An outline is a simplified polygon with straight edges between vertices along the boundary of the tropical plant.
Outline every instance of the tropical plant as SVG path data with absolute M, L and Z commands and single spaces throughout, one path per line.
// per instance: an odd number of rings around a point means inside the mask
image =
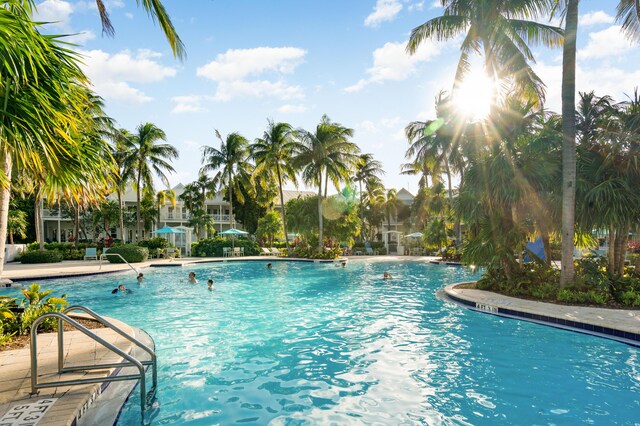
M 266 213 L 266 215 L 258 220 L 258 225 L 257 229 L 256 234 L 258 238 L 265 238 L 268 242 L 270 247 L 272 247 L 275 238 L 283 237 L 282 232 L 282 219 L 280 213 L 273 210 Z
M 123 134 L 122 142 L 126 155 L 123 166 L 127 170 L 131 170 L 134 178 L 136 193 L 136 242 L 141 238 L 141 202 L 143 187 L 151 191 L 153 187 L 153 174 L 159 176 L 165 185 L 170 186 L 165 172 L 176 172 L 169 162 L 178 157 L 178 151 L 172 145 L 158 143 L 158 141 L 167 141 L 165 132 L 152 123 L 145 123 L 138 126 L 135 134 Z
M 251 146 L 251 155 L 255 162 L 253 181 L 262 183 L 263 189 L 269 181 L 277 180 L 280 197 L 280 205 L 283 218 L 283 232 L 287 250 L 289 250 L 289 241 L 287 231 L 287 215 L 285 209 L 283 190 L 283 185 L 289 181 L 297 185 L 296 170 L 293 164 L 293 160 L 301 150 L 302 146 L 296 138 L 296 134 L 289 123 L 276 123 L 272 120 L 268 120 L 268 127 L 261 138 L 256 139 Z
M 28 289 L 22 289 L 21 291 L 24 296 L 24 300 L 20 303 L 20 307 L 24 307 L 24 311 L 21 315 L 20 320 L 20 334 L 25 334 L 30 331 L 32 323 L 39 317 L 46 313 L 55 312 L 61 312 L 68 304 L 64 294 L 60 297 L 48 297 L 54 290 L 49 290 L 42 291 L 39 285 L 34 283 L 30 285 Z M 58 320 L 54 318 L 50 318 L 43 321 L 41 326 L 43 331 L 52 331 L 57 329 Z
M 230 217 L 232 227 L 234 227 L 233 205 L 234 195 L 241 204 L 244 200 L 244 194 L 240 189 L 240 185 L 248 187 L 251 174 L 251 166 L 248 161 L 249 151 L 249 147 L 248 140 L 238 133 L 230 133 L 224 140 L 218 130 L 215 130 L 216 137 L 220 140 L 221 144 L 220 150 L 209 146 L 204 146 L 202 150 L 202 161 L 203 165 L 200 171 L 200 175 L 205 175 L 209 172 L 218 172 L 212 179 L 212 184 L 216 187 L 224 188 L 228 197 L 230 208 Z
M 10 244 L 14 244 L 14 234 L 16 234 L 21 238 L 26 238 L 27 220 L 25 212 L 20 210 L 10 210 L 8 215 L 7 230 L 8 231 Z
M 170 46 L 175 57 L 182 59 L 186 58 L 186 53 L 184 45 L 173 25 L 169 15 L 160 0 L 136 0 L 136 3 L 144 9 L 154 22 L 157 20 L 161 27 Z M 111 22 L 106 5 L 104 0 L 96 0 L 96 4 L 102 24 L 103 32 L 110 36 L 114 35 L 115 31 Z
M 149 256 L 149 249 L 145 247 L 141 247 L 137 245 L 128 244 L 114 247 L 109 249 L 109 253 L 114 254 L 119 254 L 124 260 L 117 256 L 109 256 L 108 259 L 110 263 L 125 263 L 125 261 L 131 263 L 136 263 L 143 262 L 147 260 Z
M 157 220 L 158 227 L 160 225 L 160 221 L 161 217 L 160 212 L 161 207 L 168 203 L 171 207 L 175 207 L 177 203 L 176 198 L 176 192 L 170 188 L 165 190 L 161 190 L 156 193 Z
M 324 115 L 321 121 L 316 127 L 315 132 L 303 130 L 298 131 L 302 142 L 302 149 L 294 160 L 294 165 L 301 170 L 302 178 L 306 184 L 318 186 L 318 206 L 319 234 L 318 251 L 323 252 L 323 214 L 322 210 L 323 196 L 323 183 L 330 179 L 337 188 L 340 182 L 348 180 L 352 173 L 358 160 L 359 148 L 348 139 L 353 135 L 353 130 L 331 121 L 328 116 Z
M 353 177 L 353 181 L 357 182 L 359 186 L 359 212 L 363 228 L 361 235 L 365 233 L 364 209 L 365 193 L 362 188 L 364 182 L 367 197 L 372 197 L 374 192 L 382 186 L 381 176 L 385 174 L 380 161 L 374 159 L 373 154 L 366 153 L 360 155 L 356 165 L 355 173 Z
M 534 57 L 527 44 L 542 44 L 552 47 L 559 47 L 563 39 L 561 29 L 540 23 L 536 19 L 549 17 L 553 10 L 555 0 L 517 1 L 491 0 L 441 0 L 443 15 L 432 19 L 413 29 L 407 44 L 407 51 L 413 55 L 422 43 L 429 39 L 440 41 L 453 39 L 465 33 L 460 49 L 461 53 L 456 72 L 454 87 L 462 81 L 471 68 L 470 54 L 483 52 L 485 72 L 497 83 L 512 84 L 519 93 L 544 99 L 544 84 L 531 67 Z

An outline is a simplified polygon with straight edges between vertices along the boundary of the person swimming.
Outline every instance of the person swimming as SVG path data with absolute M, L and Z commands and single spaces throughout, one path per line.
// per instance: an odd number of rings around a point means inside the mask
M 388 279 L 392 279 L 392 278 L 391 274 L 387 271 L 386 270 L 383 274 L 383 279 L 387 280 Z
M 214 290 L 215 288 L 214 289 L 214 284 L 213 279 L 209 279 L 207 282 L 207 286 L 208 290 Z
M 197 284 L 198 282 L 196 278 L 196 276 L 195 272 L 190 272 L 188 276 L 188 282 L 193 284 Z
M 271 263 L 267 263 L 266 268 L 267 269 L 271 270 L 272 269 L 272 265 Z
M 136 279 L 137 279 L 138 284 L 141 284 L 142 283 L 144 279 L 144 275 L 143 273 L 139 273 Z
M 124 284 L 120 284 L 117 288 L 113 289 L 111 293 L 114 294 L 116 294 L 120 292 L 128 294 L 133 292 L 132 290 L 126 289 L 125 285 Z

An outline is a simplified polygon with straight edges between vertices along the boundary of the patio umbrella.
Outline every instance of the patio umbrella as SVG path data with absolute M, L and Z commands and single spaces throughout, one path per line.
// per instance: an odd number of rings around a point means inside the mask
M 417 232 L 407 235 L 406 236 L 406 237 L 411 238 L 421 238 L 423 237 L 423 233 L 419 232 Z
M 185 234 L 185 231 L 184 231 L 180 229 L 176 229 L 167 226 L 151 232 L 153 234 Z
M 233 236 L 232 241 L 232 247 L 235 247 L 234 243 L 235 241 L 235 236 L 240 235 L 248 235 L 249 233 L 245 231 L 239 230 L 234 228 L 230 228 L 230 229 L 217 233 L 220 235 L 229 235 Z

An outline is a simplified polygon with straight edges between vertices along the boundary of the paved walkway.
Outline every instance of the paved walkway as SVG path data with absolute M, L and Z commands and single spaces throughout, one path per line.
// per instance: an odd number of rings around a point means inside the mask
M 75 419 L 80 417 L 96 396 L 100 393 L 101 384 L 93 384 L 47 388 L 41 389 L 38 395 L 31 396 L 30 346 L 17 350 L 0 352 L 0 420 L 0 424 L 36 424 L 27 422 L 21 423 L 16 422 L 19 413 L 23 413 L 21 419 L 28 415 L 39 420 L 40 424 L 50 426 L 71 425 Z M 64 332 L 64 367 L 89 364 L 122 362 L 122 358 L 78 331 Z M 105 377 L 114 373 L 113 369 L 98 370 L 89 372 L 67 373 L 62 376 L 57 373 L 57 333 L 50 333 L 37 336 L 39 383 L 61 380 L 68 380 L 86 377 Z M 91 330 L 96 334 L 128 353 L 133 349 L 131 343 L 110 329 L 104 328 Z M 114 325 L 133 336 L 133 329 L 124 323 L 111 319 Z M 47 405 L 51 406 L 44 410 Z
M 457 287 L 457 284 L 447 285 L 444 290 L 447 295 L 455 299 L 468 302 L 469 305 L 477 310 L 492 313 L 520 316 L 524 319 L 572 328 L 579 328 L 583 331 L 634 340 L 636 344 L 640 344 L 640 319 L 640 310 L 611 309 L 603 308 L 570 306 L 541 302 L 520 299 L 482 290 L 461 288 Z M 611 333 L 606 329 L 622 331 L 622 333 Z M 580 324 L 588 325 L 583 328 Z

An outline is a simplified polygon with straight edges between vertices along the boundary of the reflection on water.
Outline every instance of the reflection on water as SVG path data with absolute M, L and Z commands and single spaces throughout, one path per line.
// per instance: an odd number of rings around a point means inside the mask
M 159 385 L 157 402 L 146 418 L 150 424 L 397 424 L 547 424 L 608 423 L 633 424 L 640 409 L 640 375 L 637 349 L 611 341 L 469 311 L 438 301 L 433 293 L 447 283 L 469 280 L 466 270 L 412 262 L 377 263 L 351 262 L 345 270 L 331 265 L 273 262 L 273 270 L 266 270 L 264 262 L 211 264 L 186 268 L 152 269 L 145 272 L 145 283 L 138 287 L 132 274 L 87 278 L 73 284 L 55 280 L 60 292 L 68 292 L 70 300 L 145 329 L 156 341 L 159 364 Z M 138 395 L 133 393 L 118 422 L 124 426 L 139 421 Z M 115 297 L 108 291 L 121 281 L 134 290 L 133 294 Z M 186 274 L 193 269 L 201 284 L 186 284 Z M 209 276 L 215 280 L 216 291 L 208 292 L 205 284 Z M 386 269 L 395 277 L 387 282 L 380 278 Z

